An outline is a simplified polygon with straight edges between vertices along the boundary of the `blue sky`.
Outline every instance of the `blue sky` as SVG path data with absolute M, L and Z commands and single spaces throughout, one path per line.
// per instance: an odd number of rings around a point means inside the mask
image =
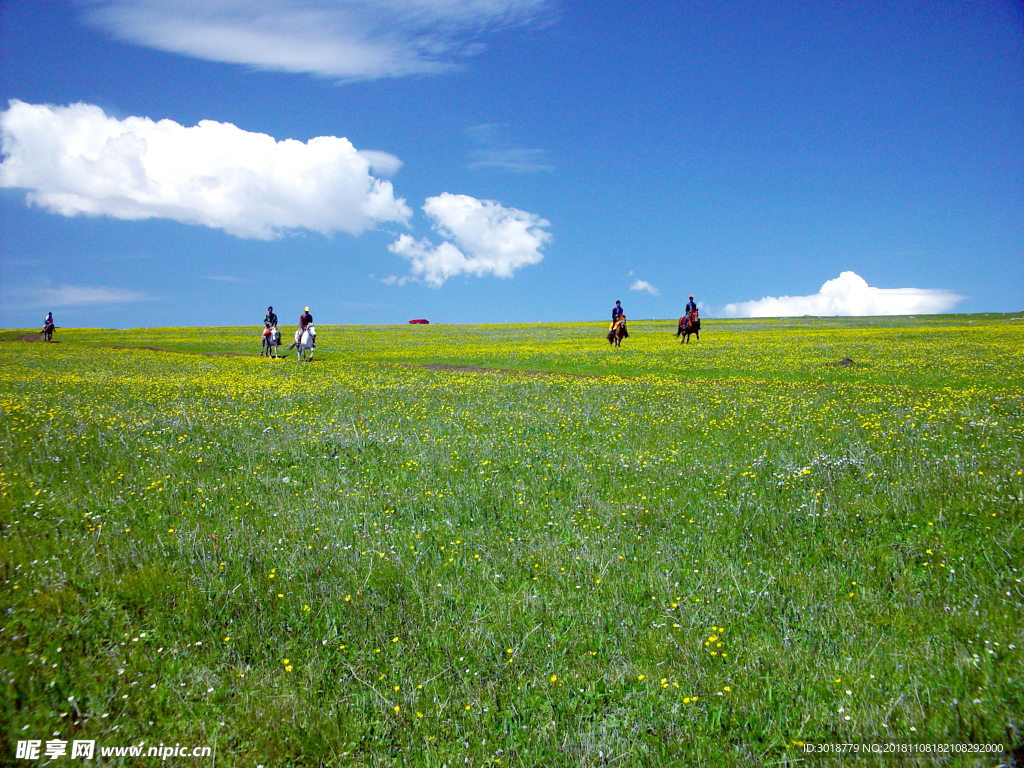
M 290 324 L 307 304 L 319 323 L 515 322 L 605 319 L 618 298 L 632 318 L 677 317 L 692 292 L 707 316 L 1016 311 L 1024 309 L 1024 9 L 1010 0 L 839 3 L 735 2 L 570 3 L 553 0 L 394 0 L 377 3 L 311 0 L 56 0 L 0 4 L 0 140 L 0 326 L 36 327 L 49 309 L 65 327 L 259 324 L 269 303 Z

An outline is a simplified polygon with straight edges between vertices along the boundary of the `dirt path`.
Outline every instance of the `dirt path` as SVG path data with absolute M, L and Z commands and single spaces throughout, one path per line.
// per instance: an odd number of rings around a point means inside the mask
M 42 333 L 35 333 L 33 334 L 28 334 L 17 337 L 13 340 L 28 343 L 43 342 Z M 60 343 L 60 340 L 52 340 L 48 343 Z

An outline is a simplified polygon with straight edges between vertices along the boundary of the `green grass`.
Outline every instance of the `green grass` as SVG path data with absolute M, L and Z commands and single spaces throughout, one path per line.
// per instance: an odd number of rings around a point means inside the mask
M 100 745 L 212 745 L 224 765 L 650 765 L 797 764 L 807 742 L 1023 744 L 1024 594 L 1024 322 L 1016 316 L 706 322 L 700 345 L 678 346 L 669 321 L 634 323 L 622 349 L 608 349 L 602 324 L 321 328 L 316 363 L 259 360 L 254 329 L 59 330 L 52 345 L 16 341 L 18 331 L 0 334 L 0 588 L 4 597 L 0 645 L 0 762 L 13 755 L 17 739 L 96 739 Z M 1000 754 L 908 758 L 903 764 L 1001 764 Z

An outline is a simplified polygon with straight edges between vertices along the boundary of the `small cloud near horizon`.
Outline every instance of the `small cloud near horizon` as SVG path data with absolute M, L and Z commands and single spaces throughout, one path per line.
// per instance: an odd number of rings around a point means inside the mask
M 637 279 L 630 287 L 630 291 L 644 291 L 653 296 L 660 296 L 660 290 L 645 280 Z
M 851 271 L 844 271 L 838 278 L 825 282 L 817 295 L 768 297 L 757 300 L 726 304 L 722 313 L 727 317 L 865 316 L 925 314 L 937 314 L 951 310 L 966 297 L 947 290 L 910 288 L 883 289 L 870 286 L 862 277 Z
M 13 308 L 24 309 L 67 309 L 103 305 L 136 303 L 150 301 L 154 298 L 140 292 L 102 286 L 80 286 L 65 285 L 56 287 L 34 288 L 23 288 L 12 291 L 14 295 L 5 299 L 12 299 L 11 304 Z

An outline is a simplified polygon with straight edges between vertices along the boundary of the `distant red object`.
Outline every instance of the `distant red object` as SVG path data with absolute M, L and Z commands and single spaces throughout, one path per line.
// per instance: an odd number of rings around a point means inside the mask
M 417 324 L 428 325 L 429 321 L 426 319 L 414 319 L 409 321 L 409 324 Z

